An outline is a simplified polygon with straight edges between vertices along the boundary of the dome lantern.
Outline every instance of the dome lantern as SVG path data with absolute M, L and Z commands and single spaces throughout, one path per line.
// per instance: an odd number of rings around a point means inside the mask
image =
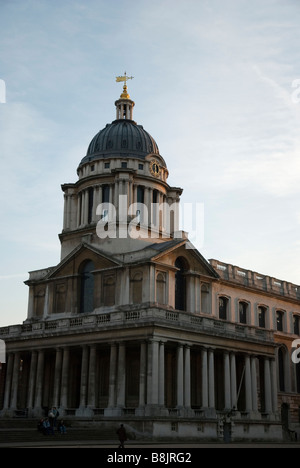
M 128 79 L 133 79 L 133 77 L 128 77 L 125 70 L 124 76 L 120 76 L 116 77 L 116 82 L 124 82 L 123 91 L 124 92 L 120 95 L 120 99 L 115 102 L 116 108 L 116 119 L 119 120 L 133 120 L 133 108 L 135 104 L 130 98 L 130 96 L 128 92 L 127 83 Z

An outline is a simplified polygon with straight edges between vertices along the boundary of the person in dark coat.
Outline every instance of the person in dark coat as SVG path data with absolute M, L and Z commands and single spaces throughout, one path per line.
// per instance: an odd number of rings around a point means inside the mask
M 124 444 L 127 439 L 127 436 L 125 428 L 124 428 L 123 424 L 121 424 L 117 431 L 117 432 L 119 439 L 120 443 L 119 448 L 124 448 Z

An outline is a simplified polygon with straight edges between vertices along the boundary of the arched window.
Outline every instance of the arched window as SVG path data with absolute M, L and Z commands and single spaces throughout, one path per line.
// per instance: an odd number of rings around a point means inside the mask
M 88 313 L 94 311 L 94 277 L 92 272 L 95 268 L 94 263 L 88 260 L 83 265 L 81 269 L 80 280 L 80 313 Z
M 228 299 L 229 298 L 220 296 L 219 299 L 219 318 L 225 320 L 227 320 L 228 304 Z
M 240 301 L 239 304 L 239 322 L 242 324 L 247 324 L 247 317 L 248 307 L 248 303 L 243 301 Z
M 175 309 L 180 310 L 185 310 L 186 308 L 186 279 L 185 274 L 184 274 L 187 269 L 185 260 L 183 259 L 184 258 L 178 257 L 175 263 L 175 267 L 179 270 L 176 271 L 175 278 Z
M 283 332 L 283 321 L 284 315 L 283 311 L 277 311 L 276 314 L 276 323 L 277 331 L 279 331 Z
M 263 306 L 259 306 L 258 309 L 258 326 L 261 328 L 266 328 L 266 314 L 267 310 L 266 307 Z

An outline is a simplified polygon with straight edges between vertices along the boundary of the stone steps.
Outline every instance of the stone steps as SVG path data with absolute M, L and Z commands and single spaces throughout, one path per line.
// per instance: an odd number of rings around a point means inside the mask
M 67 433 L 63 435 L 55 431 L 54 435 L 48 435 L 46 436 L 39 432 L 36 427 L 34 428 L 30 427 L 6 428 L 0 427 L 0 444 L 25 443 L 29 442 L 33 443 L 38 442 L 54 441 L 58 443 L 65 441 L 100 441 L 117 441 L 116 430 L 108 430 L 101 428 L 91 428 L 67 427 Z

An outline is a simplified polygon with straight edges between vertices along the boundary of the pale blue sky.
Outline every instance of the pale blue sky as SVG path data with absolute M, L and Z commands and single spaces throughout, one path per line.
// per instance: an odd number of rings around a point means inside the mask
M 1 219 L 0 326 L 23 322 L 27 312 L 27 288 L 23 283 L 29 271 L 58 264 L 60 256 L 58 234 L 62 228 L 63 196 L 59 185 L 77 180 L 76 169 L 94 135 L 115 117 L 114 101 L 120 96 L 120 84 L 115 83 L 115 76 L 126 71 L 135 78 L 129 85 L 129 92 L 135 102 L 134 119 L 154 137 L 169 169 L 169 184 L 185 188 L 182 201 L 205 203 L 204 244 L 198 246 L 203 255 L 300 284 L 300 103 L 292 100 L 294 80 L 300 79 L 300 2 L 295 0 L 123 0 L 0 0 L 0 77 L 6 84 L 6 103 L 0 104 L 0 213 Z

